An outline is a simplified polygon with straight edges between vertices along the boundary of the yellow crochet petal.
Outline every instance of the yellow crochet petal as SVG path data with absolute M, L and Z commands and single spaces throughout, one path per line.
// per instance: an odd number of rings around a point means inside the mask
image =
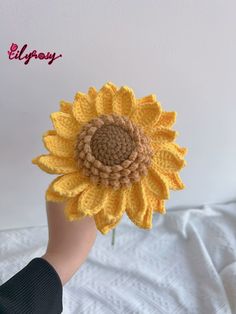
M 149 103 L 153 103 L 157 101 L 156 96 L 155 94 L 151 94 L 144 97 L 140 98 L 139 97 L 136 101 L 137 104 L 140 105 Z
M 163 200 L 157 200 L 157 204 L 155 209 L 154 207 L 154 211 L 159 213 L 162 214 L 166 214 L 165 201 Z
M 73 104 L 73 106 L 72 111 L 75 118 L 80 124 L 86 123 L 87 122 L 96 116 L 97 116 L 96 108 L 95 106 L 95 102 L 91 101 L 89 96 L 83 93 L 79 92 L 76 94 L 76 98 Z
M 115 93 L 118 89 L 118 85 L 117 87 L 114 83 L 110 82 L 107 82 L 107 86 L 108 84 L 113 90 Z
M 166 112 L 162 111 L 160 118 L 158 122 L 158 127 L 161 127 L 170 128 L 174 125 L 176 121 L 177 113 L 175 112 Z
M 58 177 L 51 182 L 47 189 L 45 193 L 45 198 L 47 201 L 58 202 L 62 202 L 66 200 L 67 198 L 62 196 L 56 192 L 55 192 L 53 188 L 53 184 L 59 180 L 60 178 L 60 176 Z
M 68 199 L 65 205 L 64 210 L 65 215 L 68 221 L 78 221 L 82 219 L 86 215 L 83 213 L 78 211 L 77 207 L 78 201 L 79 196 L 78 196 Z
M 67 113 L 61 112 L 53 112 L 55 113 L 51 113 L 50 117 L 54 126 L 54 127 L 56 130 L 58 135 L 66 139 L 71 139 L 71 140 L 75 139 L 75 138 L 78 133 L 80 129 L 80 126 L 73 116 Z
M 154 166 L 161 169 L 163 171 L 168 173 L 169 172 L 175 172 L 181 170 L 186 164 L 185 160 L 180 158 L 179 156 L 175 154 L 170 150 L 166 148 L 162 148 L 164 149 L 157 150 L 153 158 L 153 166 Z
M 97 95 L 97 91 L 95 87 L 90 87 L 88 90 L 88 94 L 91 100 L 95 99 Z
M 129 209 L 125 211 L 130 220 L 136 225 L 141 228 L 146 229 L 151 229 L 152 227 L 152 218 L 153 212 L 151 208 L 147 208 L 143 214 L 143 216 L 139 218 L 136 217 Z
M 148 205 L 153 211 L 156 206 L 157 202 L 157 198 L 156 194 L 155 194 L 146 186 L 145 185 L 145 190 L 146 196 L 148 200 Z
M 165 178 L 168 183 L 169 189 L 174 190 L 182 190 L 186 187 L 184 183 L 182 181 L 178 173 L 177 172 L 174 172 L 170 173 L 164 173 Z
M 157 142 L 160 144 L 171 142 L 175 141 L 176 137 L 180 134 L 176 131 L 165 128 L 154 128 L 149 134 L 152 140 Z
M 48 154 L 50 155 L 41 155 L 37 157 L 32 160 L 32 163 L 37 165 L 38 166 L 44 171 L 50 174 L 65 174 L 73 172 L 78 171 L 78 168 L 76 163 L 74 159 L 69 158 L 65 158 L 52 155 Z
M 112 106 L 113 108 L 113 112 L 120 115 L 124 115 L 129 116 L 132 111 L 134 110 L 136 101 L 134 93 L 132 89 L 126 86 L 122 86 L 116 93 L 114 97 Z
M 148 199 L 149 207 L 155 212 L 157 212 L 161 214 L 165 214 L 166 213 L 165 206 L 165 200 L 162 200 L 158 199 L 158 198 L 155 193 L 154 193 L 147 187 L 146 186 L 145 191 Z
M 126 211 L 129 218 L 135 223 L 140 220 L 140 225 L 143 221 L 143 219 L 147 210 L 148 206 L 148 200 L 145 191 L 145 185 L 142 180 L 138 182 L 137 182 L 132 185 L 130 189 L 128 189 L 129 194 L 127 198 L 127 204 Z
M 150 229 L 152 228 L 152 224 L 153 210 L 151 208 L 147 208 L 146 212 L 143 218 L 143 220 L 140 226 L 142 228 L 146 229 Z M 136 221 L 136 224 L 139 225 L 139 221 Z
M 63 138 L 58 135 L 53 134 L 53 135 L 46 133 L 43 136 L 43 142 L 46 149 L 51 153 L 57 156 L 62 157 L 74 157 L 74 150 L 75 142 L 71 140 L 67 140 Z
M 108 189 L 101 186 L 94 185 L 90 185 L 87 189 L 82 192 L 79 198 L 78 203 L 78 210 L 83 212 L 87 215 L 91 216 L 97 214 L 104 206 L 104 204 L 109 193 Z
M 163 177 L 158 173 L 156 168 L 152 164 L 148 171 L 148 172 L 147 176 L 144 177 L 144 181 L 146 185 L 146 187 L 154 193 L 158 199 L 169 199 L 169 191 L 167 183 Z
M 160 150 L 163 146 L 163 144 L 157 141 L 153 140 L 151 140 L 150 143 L 152 147 L 153 152 L 156 153 L 156 151 Z
M 58 181 L 53 184 L 53 187 L 54 191 L 63 196 L 69 197 L 73 197 L 84 191 L 89 185 L 88 178 L 81 176 L 80 172 L 76 172 L 74 173 L 67 174 L 61 177 Z
M 57 135 L 57 134 L 56 130 L 49 130 L 45 132 L 44 132 L 42 136 L 42 137 L 46 137 L 48 135 Z
M 60 102 L 60 111 L 66 113 L 71 114 L 72 112 L 72 103 L 67 102 L 63 100 L 61 101 Z
M 36 165 L 42 170 L 50 174 L 55 174 L 55 171 L 52 170 L 46 166 L 41 162 L 38 161 L 40 160 L 42 156 L 48 156 L 46 155 L 41 155 L 32 159 L 32 163 Z
M 169 148 L 168 149 L 172 150 L 174 154 L 178 155 L 181 159 L 182 158 L 187 154 L 188 150 L 186 147 L 181 147 L 176 143 L 167 143 L 169 144 L 165 146 Z
M 94 219 L 96 224 L 97 229 L 104 235 L 108 233 L 111 230 L 117 226 L 121 219 L 123 215 L 121 215 L 120 217 L 116 217 L 113 221 L 115 222 L 111 223 L 111 222 L 113 218 L 113 216 L 110 217 L 112 217 L 109 221 L 108 225 L 104 226 L 103 224 L 104 218 L 105 217 L 107 216 L 104 214 L 103 208 L 98 214 L 94 215 Z M 98 216 L 100 217 L 98 220 Z
M 180 147 L 177 143 L 171 142 L 166 142 L 162 143 L 158 141 L 152 140 L 151 141 L 151 145 L 154 152 L 159 151 L 157 150 L 165 149 L 165 148 L 170 151 L 174 153 L 173 154 L 177 156 L 182 160 L 188 151 L 188 149 L 184 147 Z M 177 133 L 178 135 L 178 132 Z
M 107 233 L 118 224 L 125 211 L 126 205 L 126 191 L 124 190 L 118 190 L 114 191 L 111 191 L 111 192 L 107 198 L 105 206 L 94 216 L 95 221 L 97 228 L 102 234 L 106 234 Z
M 142 126 L 149 133 L 152 128 L 154 128 L 158 121 L 161 114 L 161 107 L 158 101 L 154 103 L 146 103 L 136 107 L 136 108 L 132 114 L 131 112 L 130 118 L 133 122 L 138 124 Z
M 112 113 L 112 107 L 113 97 L 115 93 L 114 89 L 113 88 L 110 84 L 111 83 L 106 83 L 99 91 L 96 98 L 95 102 L 96 108 L 98 115 L 103 114 L 108 114 Z

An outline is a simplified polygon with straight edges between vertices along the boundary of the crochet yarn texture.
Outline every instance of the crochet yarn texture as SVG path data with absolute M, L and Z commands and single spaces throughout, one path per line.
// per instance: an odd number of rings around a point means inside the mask
M 145 136 L 144 132 L 131 121 L 124 117 L 113 114 L 108 115 L 100 115 L 99 118 L 94 118 L 84 126 L 82 131 L 77 138 L 76 153 L 76 158 L 78 165 L 82 170 L 83 174 L 90 177 L 91 181 L 98 185 L 100 184 L 117 190 L 121 187 L 128 187 L 134 182 L 139 181 L 141 175 L 147 175 L 147 169 L 151 162 L 151 157 L 153 156 L 153 152 L 149 143 L 149 139 Z
M 167 112 L 163 110 L 160 103 L 153 94 L 140 98 L 136 98 L 133 90 L 127 86 L 118 87 L 111 82 L 106 82 L 98 92 L 94 87 L 90 87 L 87 94 L 80 92 L 76 94 L 72 103 L 64 101 L 60 101 L 60 111 L 51 113 L 50 117 L 55 128 L 44 133 L 42 137 L 44 145 L 49 153 L 41 155 L 33 159 L 32 163 L 37 165 L 44 171 L 50 174 L 61 174 L 51 182 L 45 194 L 46 201 L 65 202 L 65 215 L 69 221 L 82 219 L 86 215 L 94 217 L 97 228 L 102 234 L 106 234 L 118 224 L 125 212 L 134 224 L 141 228 L 152 229 L 152 218 L 153 212 L 166 213 L 164 203 L 169 198 L 169 190 L 180 190 L 186 188 L 179 175 L 179 171 L 186 165 L 185 156 L 187 149 L 179 146 L 175 141 L 177 134 L 172 128 L 176 120 L 176 112 Z

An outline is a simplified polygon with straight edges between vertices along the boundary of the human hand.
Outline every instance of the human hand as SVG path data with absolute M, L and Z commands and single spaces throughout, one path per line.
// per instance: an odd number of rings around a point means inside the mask
M 53 266 L 57 272 L 63 285 L 70 280 L 70 279 L 83 263 L 86 259 L 96 239 L 97 229 L 93 217 L 85 217 L 78 221 L 67 221 L 64 212 L 65 203 L 50 202 L 46 201 L 46 205 L 48 226 L 48 232 L 49 238 L 46 253 L 40 258 L 43 258 Z

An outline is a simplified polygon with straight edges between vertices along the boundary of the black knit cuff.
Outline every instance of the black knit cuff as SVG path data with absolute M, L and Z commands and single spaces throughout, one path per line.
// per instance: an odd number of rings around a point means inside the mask
M 51 264 L 41 257 L 37 257 L 32 260 L 22 269 L 1 286 L 0 287 L 0 313 L 5 314 L 40 314 L 44 313 L 51 314 L 55 314 L 62 313 L 63 308 L 62 301 L 62 296 L 63 290 L 62 283 L 58 274 Z

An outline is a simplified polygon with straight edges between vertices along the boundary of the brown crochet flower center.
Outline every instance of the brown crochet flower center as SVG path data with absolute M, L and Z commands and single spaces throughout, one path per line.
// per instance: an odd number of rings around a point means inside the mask
M 135 124 L 125 116 L 114 114 L 108 114 L 106 115 L 101 115 L 91 120 L 83 126 L 81 131 L 78 135 L 75 150 L 75 157 L 84 175 L 88 176 L 93 183 L 111 187 L 117 189 L 130 186 L 134 182 L 140 181 L 141 177 L 147 175 L 148 169 L 150 165 L 153 154 L 148 137 L 144 133 L 143 129 Z
M 111 166 L 116 164 L 119 165 L 123 161 L 127 159 L 136 146 L 134 141 L 128 132 L 121 127 L 117 125 L 112 124 L 110 125 L 104 125 L 97 130 L 93 136 L 91 140 L 91 147 L 92 153 L 96 159 L 100 160 L 103 164 Z

